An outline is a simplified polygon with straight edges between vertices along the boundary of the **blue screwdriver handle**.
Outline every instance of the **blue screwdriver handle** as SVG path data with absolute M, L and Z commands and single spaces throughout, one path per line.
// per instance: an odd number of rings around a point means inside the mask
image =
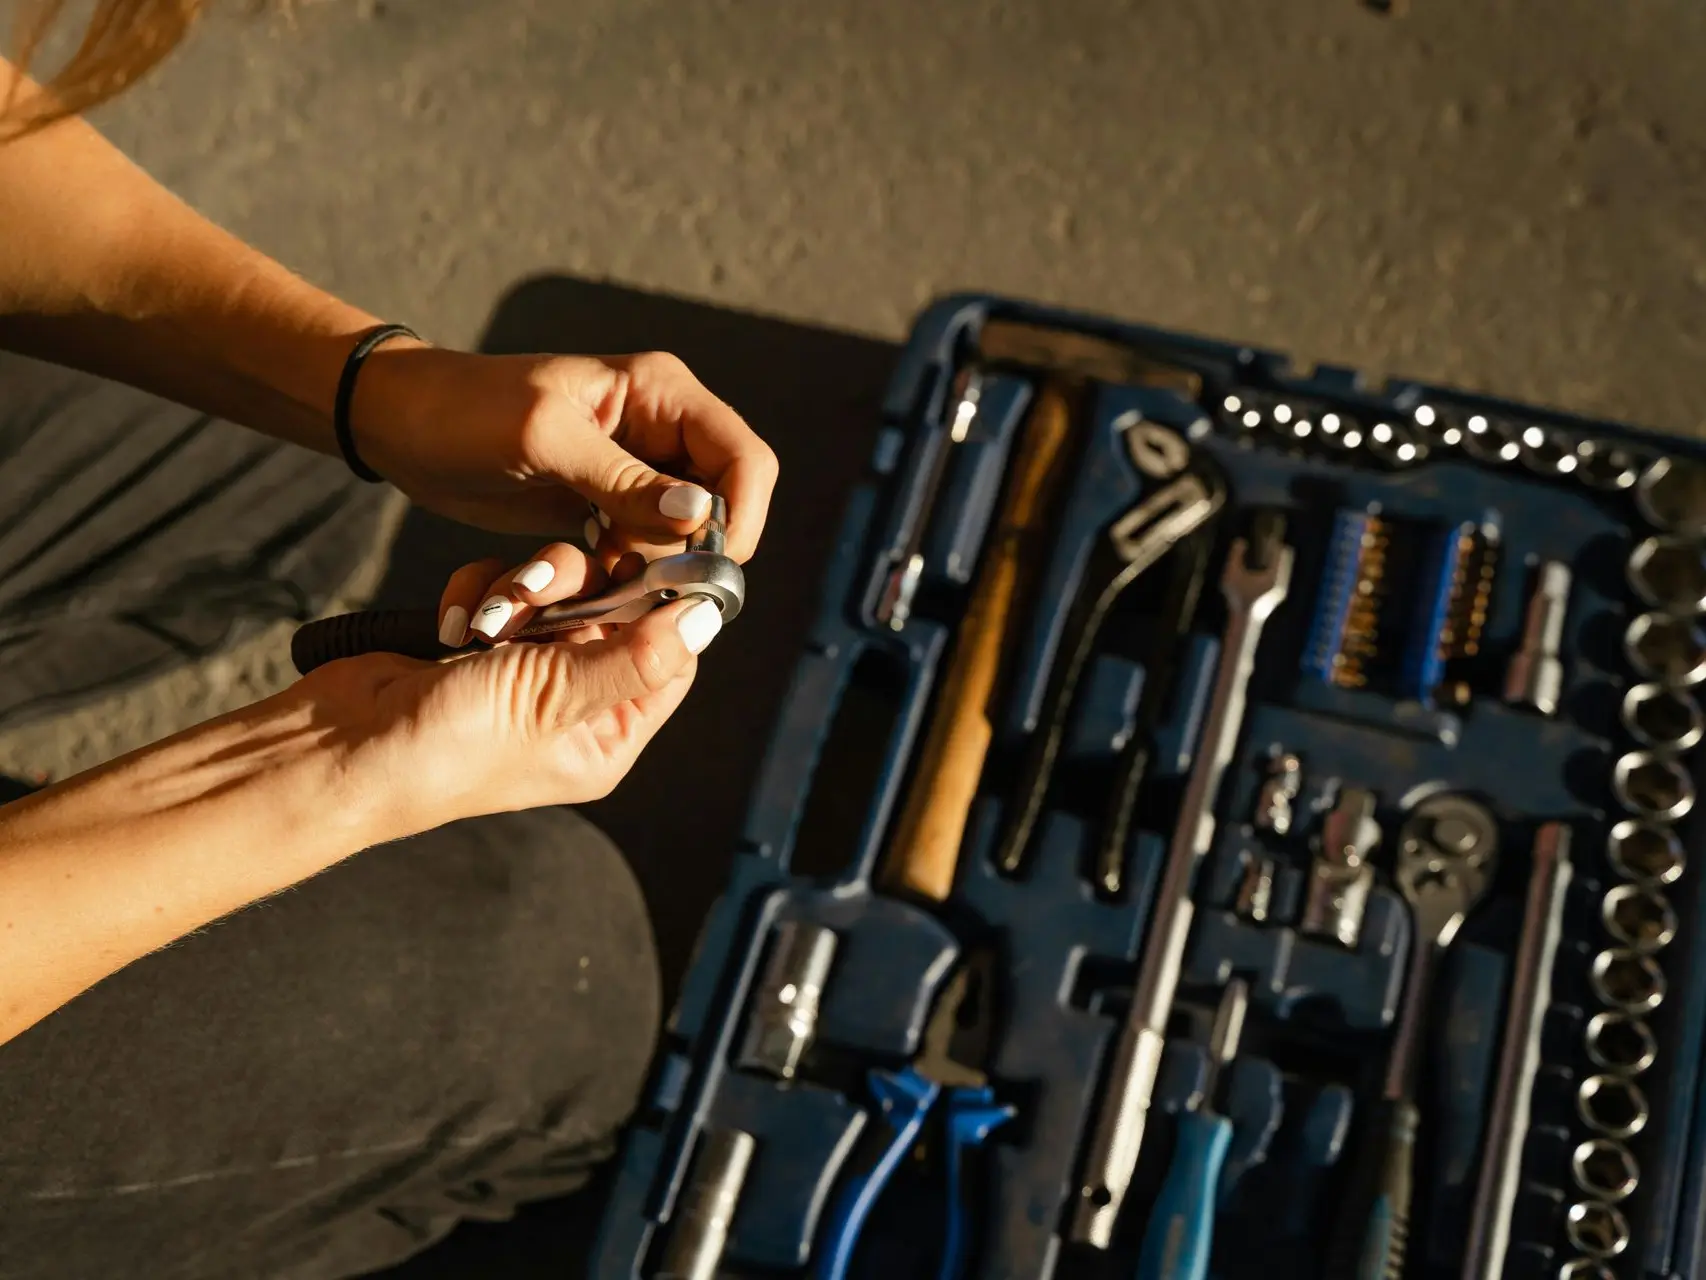
M 944 1105 L 946 1110 L 946 1184 L 948 1218 L 945 1229 L 942 1258 L 937 1280 L 959 1280 L 964 1273 L 968 1238 L 967 1221 L 970 1214 L 964 1198 L 963 1163 L 966 1149 L 981 1145 L 993 1130 L 1014 1118 L 1016 1113 L 1013 1107 L 995 1103 L 992 1089 L 963 1087 L 951 1090 Z
M 1408 1241 L 1412 1196 L 1415 1143 L 1420 1119 L 1418 1106 L 1406 1099 L 1391 1102 L 1377 1172 L 1376 1194 L 1354 1280 L 1402 1280 Z
M 940 1086 L 909 1066 L 896 1073 L 875 1069 L 868 1074 L 869 1085 L 882 1117 L 891 1128 L 875 1164 L 848 1181 L 835 1204 L 815 1269 L 816 1280 L 845 1280 L 865 1222 L 892 1175 L 915 1144 L 927 1114 L 940 1092 Z
M 1222 1170 L 1234 1133 L 1230 1119 L 1200 1109 L 1179 1113 L 1175 1152 L 1146 1227 L 1137 1280 L 1206 1280 L 1212 1250 L 1215 1207 Z

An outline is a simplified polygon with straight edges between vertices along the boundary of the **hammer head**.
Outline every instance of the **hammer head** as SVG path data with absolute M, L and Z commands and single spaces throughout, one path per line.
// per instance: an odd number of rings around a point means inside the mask
M 1131 345 L 1084 332 L 1005 319 L 988 319 L 980 328 L 977 341 L 977 359 L 984 364 L 1018 366 L 1073 381 L 1084 380 L 1116 384 L 1138 384 L 1168 390 L 1192 401 L 1201 397 L 1202 377 L 1194 370 L 1167 359 L 1142 352 Z

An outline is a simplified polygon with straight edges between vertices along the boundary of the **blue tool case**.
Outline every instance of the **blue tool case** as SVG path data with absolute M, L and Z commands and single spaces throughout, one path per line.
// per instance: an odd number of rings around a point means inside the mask
M 1528 1280 L 1706 1275 L 1706 931 L 1701 930 L 1701 682 L 1706 679 L 1706 452 L 1694 443 L 1404 380 L 1374 384 L 1343 368 L 1298 369 L 1281 355 L 1003 299 L 956 295 L 921 314 L 888 386 L 878 447 L 845 512 L 818 613 L 751 800 L 742 844 L 665 1036 L 649 1099 L 629 1132 L 592 1264 L 595 1276 L 1134 1277 Z

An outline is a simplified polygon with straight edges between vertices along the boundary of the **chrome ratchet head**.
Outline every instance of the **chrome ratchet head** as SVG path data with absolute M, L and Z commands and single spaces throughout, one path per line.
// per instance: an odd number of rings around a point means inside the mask
M 518 637 L 537 636 L 595 624 L 616 624 L 634 621 L 658 606 L 682 599 L 707 598 L 717 605 L 725 624 L 738 615 L 744 603 L 745 581 L 741 566 L 723 553 L 726 542 L 726 500 L 715 495 L 705 524 L 687 540 L 687 550 L 649 562 L 639 575 L 596 596 L 565 601 L 543 607 L 515 633 Z

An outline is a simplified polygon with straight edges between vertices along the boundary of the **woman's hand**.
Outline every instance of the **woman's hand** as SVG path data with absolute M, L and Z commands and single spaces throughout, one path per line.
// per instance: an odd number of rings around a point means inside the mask
M 753 553 L 762 533 L 778 471 L 775 455 L 737 413 L 703 386 L 678 358 L 660 353 L 615 357 L 485 356 L 398 341 L 380 346 L 363 367 L 352 407 L 352 427 L 358 451 L 366 463 L 424 508 L 492 530 L 559 536 L 582 531 L 607 568 L 628 550 L 651 555 L 677 546 L 701 524 L 714 491 L 729 505 L 727 554 L 744 563 Z
M 576 548 L 561 543 L 545 546 L 527 565 L 507 572 L 494 560 L 468 565 L 453 575 L 440 603 L 441 635 L 449 644 L 469 645 L 468 655 L 437 664 L 378 653 L 327 664 L 301 680 L 294 690 L 335 713 L 352 743 L 349 754 L 355 776 L 388 778 L 406 810 L 398 824 L 417 831 L 478 814 L 597 800 L 611 791 L 684 698 L 696 672 L 696 659 L 722 626 L 717 606 L 709 601 L 674 602 L 622 627 L 573 630 L 559 640 L 502 643 L 522 625 L 532 608 L 595 590 L 604 583 L 604 572 Z

